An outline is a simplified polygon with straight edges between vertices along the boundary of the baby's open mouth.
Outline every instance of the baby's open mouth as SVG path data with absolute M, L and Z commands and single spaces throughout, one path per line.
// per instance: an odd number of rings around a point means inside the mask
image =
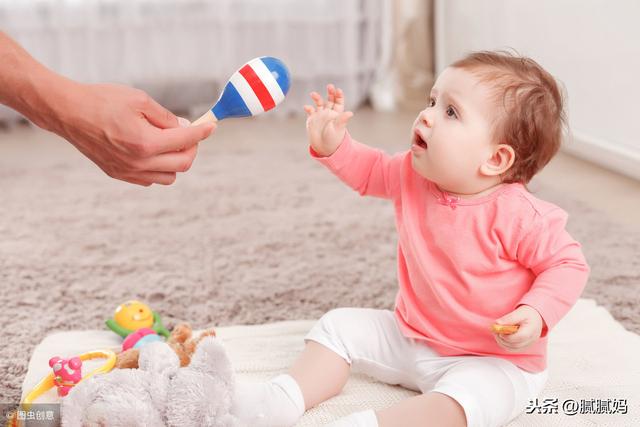
M 414 135 L 414 143 L 420 147 L 426 149 L 428 148 L 428 145 L 426 141 L 422 138 L 420 134 L 416 131 Z

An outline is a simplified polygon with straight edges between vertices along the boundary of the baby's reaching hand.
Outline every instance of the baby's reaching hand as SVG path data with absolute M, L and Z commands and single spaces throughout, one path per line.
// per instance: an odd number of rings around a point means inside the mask
M 351 111 L 344 112 L 344 95 L 341 89 L 336 89 L 331 83 L 327 87 L 327 102 L 325 102 L 320 94 L 313 92 L 310 94 L 315 104 L 315 108 L 310 105 L 305 105 L 304 109 L 308 116 L 306 124 L 309 141 L 314 151 L 319 155 L 324 157 L 332 155 L 336 151 L 345 135 L 347 122 L 353 115 Z
M 540 338 L 543 326 L 543 321 L 538 311 L 531 307 L 526 305 L 521 305 L 510 313 L 495 321 L 499 325 L 518 325 L 518 329 L 515 333 L 507 334 L 494 332 L 495 338 L 500 346 L 510 352 L 520 352 L 536 342 Z

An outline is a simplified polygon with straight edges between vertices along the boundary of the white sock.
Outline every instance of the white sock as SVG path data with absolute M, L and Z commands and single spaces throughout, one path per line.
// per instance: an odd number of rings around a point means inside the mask
M 367 410 L 350 414 L 350 415 L 339 419 L 336 421 L 328 425 L 328 427 L 378 427 L 378 423 L 376 413 L 372 410 Z
M 234 397 L 232 412 L 242 422 L 251 427 L 288 427 L 296 423 L 305 411 L 305 405 L 302 393 L 296 381 L 289 374 L 283 374 L 265 382 L 247 383 L 237 382 Z

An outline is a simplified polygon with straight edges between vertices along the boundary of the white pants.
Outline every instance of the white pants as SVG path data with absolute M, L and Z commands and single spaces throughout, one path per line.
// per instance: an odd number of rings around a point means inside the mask
M 543 389 L 549 372 L 530 373 L 519 368 L 511 362 L 497 357 L 477 356 L 439 356 L 426 342 L 404 337 L 397 325 L 394 313 L 388 310 L 353 308 L 339 308 L 326 313 L 311 330 L 305 338 L 322 344 L 346 360 L 351 366 L 353 371 L 364 373 L 384 383 L 400 385 L 423 393 L 438 392 L 449 396 L 457 401 L 464 409 L 468 427 L 495 427 L 504 425 L 524 411 L 529 401 L 535 399 Z

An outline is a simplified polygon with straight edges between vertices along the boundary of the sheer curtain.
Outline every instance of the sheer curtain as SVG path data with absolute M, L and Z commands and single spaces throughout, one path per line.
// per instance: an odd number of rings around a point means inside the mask
M 434 82 L 434 6 L 432 0 L 396 0 L 382 5 L 388 9 L 384 13 L 389 22 L 382 27 L 385 34 L 383 38 L 381 62 L 371 93 L 371 100 L 375 108 L 382 110 L 404 109 L 414 111 L 424 108 L 427 98 L 427 94 Z
M 380 75 L 385 46 L 384 35 L 389 33 L 389 16 L 384 14 L 392 0 L 90 0 L 0 0 L 0 28 L 14 38 L 36 58 L 52 69 L 68 77 L 85 82 L 118 82 L 146 90 L 161 103 L 175 111 L 184 111 L 195 117 L 215 101 L 223 85 L 236 69 L 251 58 L 266 55 L 279 57 L 289 66 L 292 76 L 292 88 L 285 102 L 276 110 L 276 114 L 299 113 L 311 90 L 322 90 L 329 81 L 343 87 L 348 96 L 349 108 L 353 108 L 365 101 L 375 77 Z M 0 118 L 18 117 L 12 110 L 0 106 Z

